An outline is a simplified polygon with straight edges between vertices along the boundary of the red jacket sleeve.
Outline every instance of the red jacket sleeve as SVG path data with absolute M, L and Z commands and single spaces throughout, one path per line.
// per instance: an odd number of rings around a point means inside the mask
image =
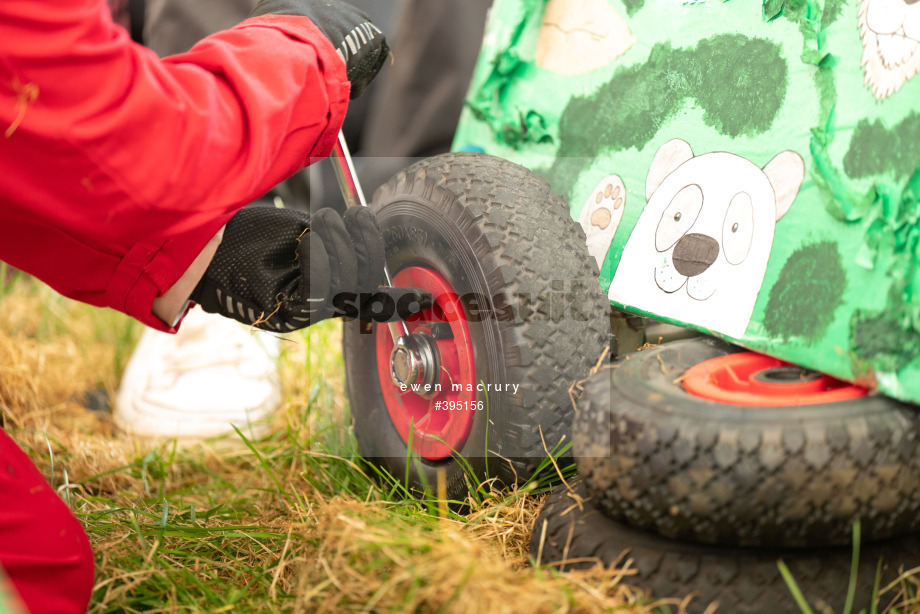
M 173 285 L 206 243 L 237 210 L 310 162 L 329 154 L 345 114 L 349 91 L 344 65 L 327 38 L 305 17 L 261 16 L 204 39 L 189 52 L 163 59 L 130 41 L 125 31 L 112 23 L 105 0 L 1 0 L 0 19 L 0 259 L 33 274 L 67 296 L 96 305 L 113 307 L 161 330 L 167 328 L 149 313 L 153 299 Z

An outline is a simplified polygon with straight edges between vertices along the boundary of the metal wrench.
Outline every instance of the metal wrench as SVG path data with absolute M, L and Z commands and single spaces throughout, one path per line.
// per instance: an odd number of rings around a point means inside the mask
M 367 206 L 367 202 L 359 182 L 343 132 L 340 130 L 337 141 L 333 148 L 334 168 L 339 185 L 347 207 L 360 206 Z M 410 334 L 408 328 L 402 320 L 388 323 L 389 328 L 394 344 L 402 337 Z M 394 288 L 393 280 L 384 261 L 384 273 L 386 284 Z

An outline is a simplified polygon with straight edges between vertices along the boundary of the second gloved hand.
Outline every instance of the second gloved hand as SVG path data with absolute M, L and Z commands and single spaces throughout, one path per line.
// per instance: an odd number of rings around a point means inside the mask
M 361 95 L 382 67 L 389 53 L 389 49 L 382 31 L 373 24 L 365 13 L 353 6 L 340 0 L 260 0 L 250 16 L 274 14 L 303 16 L 309 18 L 330 40 L 345 63 L 348 78 L 351 83 L 351 99 L 356 98 Z
M 208 312 L 220 314 L 263 329 L 285 332 L 305 327 L 324 319 L 344 315 L 381 320 L 379 305 L 371 305 L 372 301 L 358 302 L 361 294 L 386 298 L 387 303 L 402 305 L 401 317 L 431 307 L 433 297 L 410 288 L 383 288 L 384 245 L 373 212 L 363 207 L 350 208 L 343 217 L 331 209 L 322 209 L 312 216 L 299 211 L 266 207 L 248 207 L 239 211 L 226 225 L 223 238 L 213 259 L 190 298 Z

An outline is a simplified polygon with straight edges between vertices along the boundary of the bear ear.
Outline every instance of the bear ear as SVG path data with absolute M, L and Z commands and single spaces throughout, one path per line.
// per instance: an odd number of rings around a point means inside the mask
M 803 181 L 805 172 L 804 162 L 800 155 L 793 151 L 784 151 L 773 158 L 763 169 L 769 180 L 775 193 L 776 209 L 776 221 L 780 220 L 790 208 L 797 195 Z
M 654 156 L 647 175 L 646 186 L 646 202 L 650 200 L 652 195 L 668 175 L 694 156 L 691 147 L 687 142 L 680 139 L 672 139 L 660 147 Z

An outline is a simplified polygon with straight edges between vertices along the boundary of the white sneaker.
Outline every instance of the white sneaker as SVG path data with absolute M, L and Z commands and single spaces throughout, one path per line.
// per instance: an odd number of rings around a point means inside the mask
M 115 425 L 124 432 L 141 437 L 198 440 L 233 432 L 233 424 L 247 437 L 258 437 L 268 429 L 268 418 L 282 403 L 278 366 L 279 338 L 261 331 L 251 332 L 248 328 L 221 316 L 207 314 L 196 307 L 185 317 L 178 333 L 171 335 L 149 329 L 144 332 L 124 372 L 114 410 Z

